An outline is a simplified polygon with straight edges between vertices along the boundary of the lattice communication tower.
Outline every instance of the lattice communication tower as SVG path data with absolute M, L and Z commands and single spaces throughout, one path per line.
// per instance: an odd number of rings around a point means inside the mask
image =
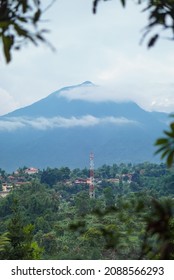
M 91 151 L 90 156 L 90 179 L 89 190 L 89 194 L 90 198 L 95 198 L 95 193 L 94 178 L 94 155 Z

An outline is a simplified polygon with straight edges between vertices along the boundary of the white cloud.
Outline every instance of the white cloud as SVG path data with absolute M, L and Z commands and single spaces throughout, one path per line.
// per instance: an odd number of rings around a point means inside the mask
M 1 88 L 0 89 L 0 115 L 6 114 L 7 113 L 17 108 L 18 106 L 18 104 L 10 94 L 5 90 Z
M 139 123 L 138 122 L 124 118 L 124 117 L 117 118 L 112 116 L 103 118 L 97 118 L 91 115 L 87 115 L 80 118 L 73 117 L 69 118 L 56 117 L 50 118 L 39 117 L 41 118 L 32 119 L 19 117 L 2 119 L 0 121 L 0 130 L 5 130 L 9 131 L 19 129 L 19 128 L 30 127 L 40 130 L 44 130 L 61 127 L 63 128 L 80 127 L 86 127 L 98 125 L 103 124 L 126 125 L 128 124 L 131 125 L 136 125 Z
M 106 91 L 104 95 L 104 88 L 99 86 L 92 85 L 88 84 L 90 85 L 83 85 L 83 86 L 60 91 L 58 94 L 58 98 L 60 96 L 62 96 L 69 100 L 73 100 L 75 99 L 79 100 L 98 101 L 107 100 Z
M 142 107 L 147 110 L 154 110 L 159 111 L 170 112 L 174 110 L 173 86 L 172 88 L 171 84 L 173 84 L 174 68 L 174 57 L 171 53 L 164 57 L 159 57 L 154 51 L 147 53 L 143 52 L 133 56 L 132 57 L 128 55 L 121 53 L 119 54 L 112 52 L 108 60 L 108 64 L 105 70 L 101 70 L 98 74 L 98 79 L 99 83 L 109 87 L 110 89 L 110 98 L 116 99 L 120 98 L 132 100 L 139 104 Z
M 141 107 L 149 111 L 161 111 L 170 113 L 174 111 L 174 96 L 173 83 L 167 82 L 157 82 L 157 78 L 153 83 L 152 79 L 148 78 L 145 71 L 141 74 L 147 77 L 143 80 L 143 79 L 139 77 L 136 79 L 142 79 L 142 82 L 137 84 L 130 78 L 128 74 L 127 74 L 125 82 L 121 80 L 115 80 L 110 77 L 110 83 L 107 83 L 102 86 L 86 85 L 79 87 L 69 89 L 58 92 L 58 96 L 62 96 L 69 100 L 77 99 L 89 101 L 93 102 L 112 101 L 118 102 L 123 101 L 133 101 L 137 103 Z
M 13 131 L 19 128 L 21 128 L 25 127 L 25 124 L 19 120 L 15 119 L 17 120 L 0 120 L 0 131 Z

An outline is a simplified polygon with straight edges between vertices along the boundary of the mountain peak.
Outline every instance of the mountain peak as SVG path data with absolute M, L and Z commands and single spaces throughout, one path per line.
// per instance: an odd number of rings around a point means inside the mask
M 86 85 L 89 86 L 87 85 L 92 86 L 95 85 L 90 81 L 86 81 L 82 83 L 82 85 Z

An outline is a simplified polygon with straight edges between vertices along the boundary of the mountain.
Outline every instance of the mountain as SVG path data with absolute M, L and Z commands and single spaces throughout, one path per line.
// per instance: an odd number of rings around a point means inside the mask
M 92 97 L 100 93 L 101 88 L 87 81 L 82 84 L 63 88 L 51 94 L 47 97 L 29 106 L 19 109 L 0 117 L 0 167 L 8 171 L 12 171 L 19 167 L 26 166 L 34 166 L 39 168 L 68 166 L 72 168 L 80 167 L 81 168 L 89 165 L 89 154 L 92 150 L 95 155 L 95 165 L 99 166 L 103 164 L 111 164 L 119 162 L 131 162 L 135 163 L 145 161 L 155 161 L 160 160 L 154 156 L 154 142 L 157 137 L 161 136 L 162 131 L 166 126 L 167 118 L 167 114 L 155 112 L 148 112 L 139 107 L 136 103 L 130 101 L 126 102 L 98 101 Z

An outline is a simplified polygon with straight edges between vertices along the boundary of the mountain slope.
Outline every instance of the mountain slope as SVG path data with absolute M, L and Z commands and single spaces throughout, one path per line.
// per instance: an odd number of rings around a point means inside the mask
M 0 118 L 0 167 L 10 171 L 22 166 L 35 166 L 41 168 L 49 166 L 53 167 L 68 166 L 72 168 L 88 166 L 88 158 L 91 151 L 95 152 L 95 161 L 96 167 L 105 163 L 110 164 L 118 162 L 132 162 L 153 161 L 158 160 L 153 156 L 154 150 L 153 143 L 165 127 L 165 123 L 167 119 L 167 114 L 155 113 L 146 112 L 133 102 L 118 102 L 106 101 L 98 102 L 85 99 L 89 92 L 100 92 L 100 88 L 94 85 L 90 82 L 86 82 L 82 84 L 61 89 L 51 94 L 47 97 L 31 105 L 12 112 Z M 81 93 L 81 98 L 74 97 L 75 93 L 78 97 Z

